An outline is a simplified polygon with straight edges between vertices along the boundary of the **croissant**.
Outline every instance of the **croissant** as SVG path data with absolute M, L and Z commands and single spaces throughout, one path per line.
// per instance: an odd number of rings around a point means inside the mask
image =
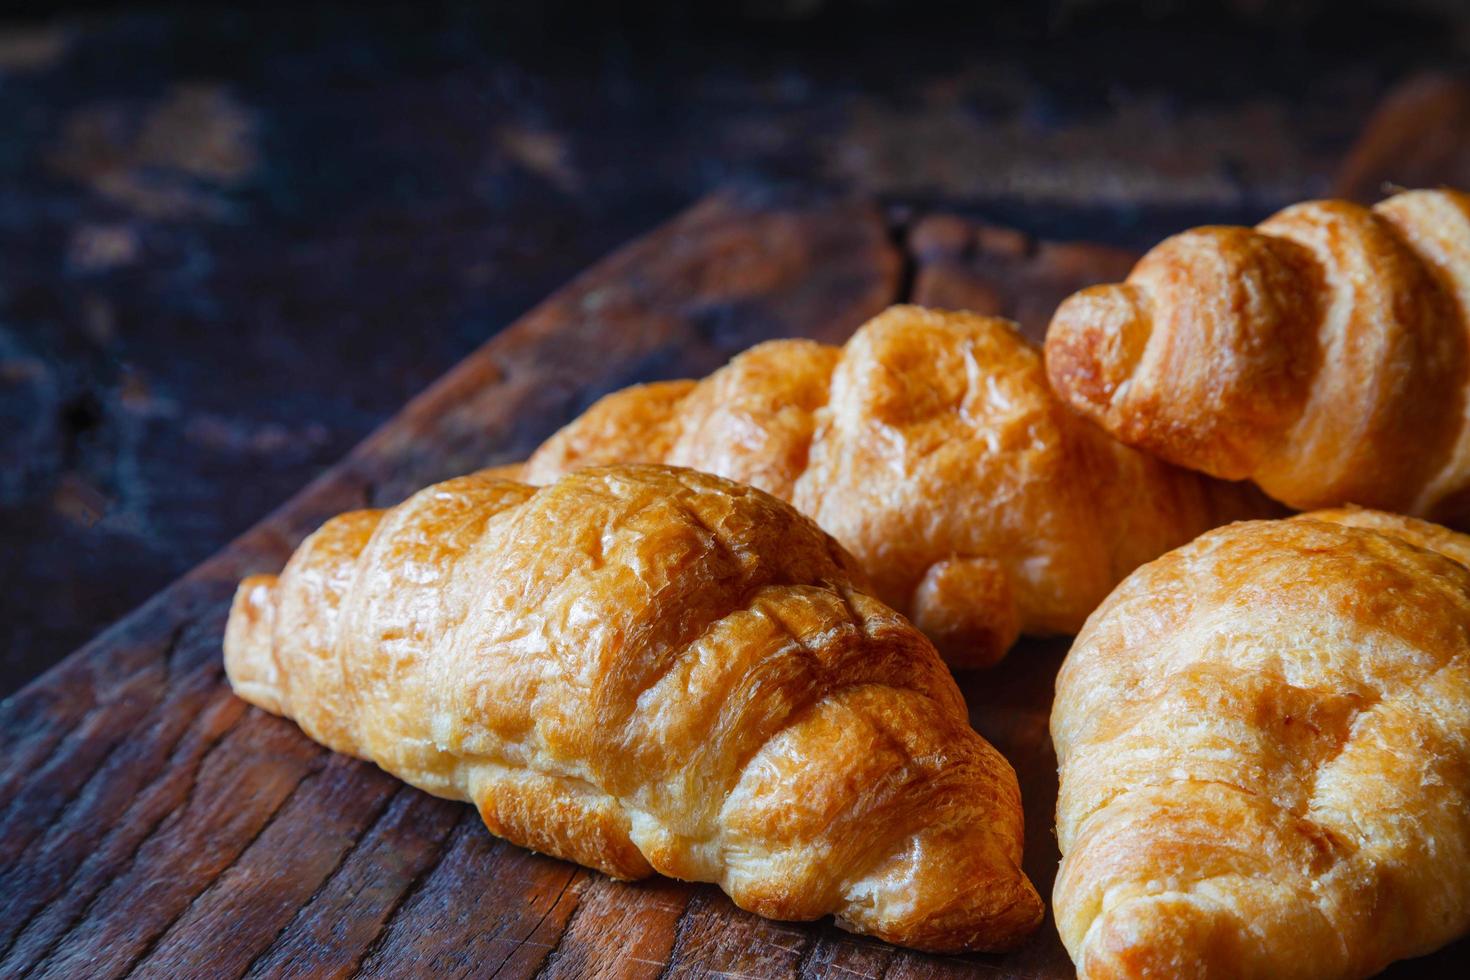
M 998 661 L 1020 633 L 1074 633 L 1097 603 L 1132 568 L 1222 522 L 1268 512 L 1255 490 L 1208 480 L 1127 449 L 1066 410 L 1048 389 L 1040 354 L 1007 320 L 898 305 L 865 324 L 842 349 L 799 339 L 759 344 L 703 381 L 674 381 L 633 387 L 607 396 L 545 443 L 527 462 L 520 478 L 539 485 L 586 465 L 631 462 L 666 463 L 711 472 L 764 489 L 807 513 L 855 555 L 883 601 L 909 616 L 954 667 L 980 667 Z
M 333 518 L 300 546 L 281 575 L 247 578 L 236 593 L 224 642 L 226 673 L 241 698 L 296 721 L 318 743 L 363 758 L 432 794 L 472 802 L 493 834 L 628 880 L 658 873 L 719 884 L 741 907 L 778 919 L 813 919 L 832 913 L 840 926 L 904 945 L 942 952 L 1011 946 L 1040 922 L 1043 905 L 1020 866 L 1023 827 L 1017 778 L 1007 762 L 969 726 L 961 694 L 931 644 L 904 619 L 868 595 L 850 555 L 789 506 L 757 490 L 691 471 L 637 466 L 586 470 L 541 489 L 477 474 L 438 484 L 385 511 L 359 511 Z
M 1240 523 L 1214 531 L 1136 571 L 1093 614 L 1060 671 L 1050 726 L 1061 769 L 1056 831 L 1063 857 L 1053 895 L 1057 926 L 1081 977 L 1363 977 L 1400 958 L 1426 954 L 1470 927 L 1470 537 L 1406 517 L 1352 510 L 1316 512 L 1287 520 Z
M 1369 209 L 1344 201 L 1311 202 L 1288 208 L 1254 228 L 1202 227 L 1166 240 L 1144 256 L 1124 283 L 1094 287 L 1070 296 L 1055 313 L 1046 338 L 1047 371 L 1057 393 L 1120 440 L 1177 464 L 1230 480 L 1253 479 L 1269 496 L 1302 510 L 1350 502 L 1470 526 L 1470 357 L 1470 195 L 1444 190 L 1400 193 Z

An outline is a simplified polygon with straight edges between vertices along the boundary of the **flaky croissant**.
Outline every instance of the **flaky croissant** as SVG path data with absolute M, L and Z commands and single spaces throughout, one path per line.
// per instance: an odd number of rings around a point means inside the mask
M 1444 190 L 1401 193 L 1369 209 L 1343 201 L 1321 201 L 1289 207 L 1255 228 L 1203 227 L 1169 238 L 1142 258 L 1125 283 L 1088 288 L 1062 303 L 1050 325 L 1046 342 L 1047 367 L 1055 391 L 1122 441 L 1178 464 L 1226 479 L 1252 479 L 1271 496 L 1300 510 L 1352 502 L 1464 526 L 1470 523 L 1470 195 Z
M 1321 511 L 1286 520 L 1241 523 L 1210 533 L 1138 570 L 1091 617 L 1060 671 L 1051 724 L 1061 775 L 1056 828 L 1063 857 L 1053 896 L 1057 925 L 1082 977 L 1362 977 L 1399 958 L 1427 953 L 1470 928 L 1470 567 L 1470 538 L 1415 519 L 1373 511 Z
M 908 946 L 943 951 L 1002 948 L 1015 942 L 1041 921 L 1041 901 L 1021 869 L 1022 816 L 1015 772 L 969 725 L 962 695 L 927 639 L 855 584 L 853 560 L 811 522 L 766 493 L 693 471 L 634 465 L 583 471 L 542 489 L 479 475 L 443 482 L 386 511 L 358 511 L 332 519 L 301 545 L 280 577 L 250 577 L 238 590 L 225 637 L 225 668 L 240 697 L 296 721 L 308 735 L 335 750 L 365 758 L 430 793 L 474 803 L 490 830 L 517 843 L 628 879 L 659 873 L 719 884 L 741 907 L 775 918 L 810 919 L 833 913 L 842 926 Z
M 542 484 L 585 465 L 656 461 L 703 470 L 756 486 L 795 504 L 856 555 L 884 601 L 905 613 L 934 640 L 952 667 L 982 667 L 1000 658 L 1020 633 L 1073 633 L 1114 584 L 1139 564 L 1227 520 L 1264 514 L 1263 499 L 1250 488 L 1210 481 L 1124 447 L 1067 411 L 1048 389 L 1040 353 L 1005 320 L 898 305 L 865 324 L 842 349 L 801 340 L 772 341 L 748 350 L 708 378 L 637 386 L 607 396 L 545 443 L 526 463 L 521 479 Z

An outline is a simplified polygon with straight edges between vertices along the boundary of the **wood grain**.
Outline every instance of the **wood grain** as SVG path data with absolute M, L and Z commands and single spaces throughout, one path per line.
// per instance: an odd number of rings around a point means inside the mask
M 931 957 L 843 933 L 831 923 L 775 923 L 741 911 L 714 887 L 657 879 L 628 885 L 490 837 L 469 807 L 427 797 L 368 765 L 322 751 L 289 723 L 243 706 L 223 683 L 219 643 L 230 594 L 241 575 L 279 568 L 296 542 L 329 515 L 354 506 L 389 504 L 427 482 L 521 456 L 601 393 L 634 381 L 704 373 L 749 344 L 775 335 L 808 335 L 836 342 L 895 299 L 977 307 L 1019 317 L 1034 336 L 1055 298 L 1090 282 L 1117 278 L 1132 256 L 1096 246 L 1047 244 L 951 215 L 892 223 L 872 205 L 745 193 L 714 197 L 599 264 L 490 342 L 280 511 L 0 707 L 0 976 L 436 977 L 1065 977 L 1072 971 L 1049 920 L 1022 949 L 1005 956 Z M 961 677 L 975 726 L 1016 765 L 1028 814 L 1026 871 L 1048 893 L 1058 857 L 1051 827 L 1057 784 L 1047 729 L 1053 678 L 1067 647 L 1061 640 L 1023 643 L 997 670 Z M 1456 947 L 1429 961 L 1445 975 L 1455 968 Z

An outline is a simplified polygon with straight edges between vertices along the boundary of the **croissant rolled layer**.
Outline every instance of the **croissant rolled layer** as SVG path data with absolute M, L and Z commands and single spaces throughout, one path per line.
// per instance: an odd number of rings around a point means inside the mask
M 325 746 L 364 758 L 430 793 L 472 802 L 494 834 L 626 879 L 657 873 L 718 883 L 740 906 L 771 917 L 806 920 L 832 914 L 842 926 L 905 945 L 943 951 L 1004 948 L 1024 937 L 1042 918 L 1041 901 L 1020 869 L 1022 821 L 1016 777 L 1004 759 L 969 727 L 962 697 L 928 639 L 866 592 L 852 558 L 792 507 L 758 490 L 687 470 L 631 466 L 587 469 L 540 489 L 480 474 L 438 484 L 387 511 L 361 511 L 334 518 L 301 545 L 280 576 L 247 578 L 238 591 L 225 639 L 226 668 L 236 692 L 261 708 L 287 716 Z
M 1470 567 L 1470 538 L 1422 521 L 1374 511 L 1342 510 L 1220 528 L 1142 568 L 1127 579 L 1088 621 L 1059 674 L 1051 727 L 1061 770 L 1056 830 L 1063 857 L 1053 896 L 1057 925 L 1081 977 L 1364 977 L 1401 958 L 1425 954 L 1470 929 Z
M 1311 202 L 1288 208 L 1254 228 L 1203 227 L 1169 238 L 1144 256 L 1123 284 L 1097 286 L 1077 293 L 1060 306 L 1048 330 L 1045 358 L 1057 394 L 1120 440 L 1177 464 L 1230 480 L 1251 479 L 1277 500 L 1303 510 L 1353 502 L 1465 527 L 1470 521 L 1470 196 L 1451 190 L 1401 192 L 1370 209 L 1344 201 Z
M 954 667 L 983 667 L 999 659 L 1020 634 L 1075 633 L 1091 609 L 1134 567 L 1222 522 L 1267 513 L 1270 507 L 1252 489 L 1200 477 L 1120 445 L 1068 411 L 1049 389 L 1040 352 L 1003 319 L 898 305 L 866 324 L 841 348 L 800 340 L 773 341 L 752 348 L 703 381 L 675 381 L 633 387 L 607 396 L 550 439 L 528 461 L 521 476 L 530 483 L 546 483 L 583 466 L 613 463 L 667 463 L 711 472 L 762 488 L 811 516 L 856 556 L 883 600 L 913 619 Z

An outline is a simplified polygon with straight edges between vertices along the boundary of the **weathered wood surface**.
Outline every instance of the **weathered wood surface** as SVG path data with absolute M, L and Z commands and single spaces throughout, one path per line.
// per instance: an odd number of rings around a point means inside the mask
M 747 194 L 714 198 L 598 265 L 481 349 L 288 505 L 0 708 L 0 976 L 659 976 L 1062 977 L 1071 969 L 1049 920 L 1023 948 L 1007 956 L 929 957 L 845 934 L 829 923 L 775 923 L 738 911 L 715 887 L 662 880 L 624 884 L 491 838 L 470 807 L 430 798 L 359 762 L 324 752 L 294 727 L 233 699 L 221 674 L 220 639 L 230 594 L 241 575 L 280 567 L 296 542 L 328 515 L 353 507 L 391 503 L 425 483 L 520 456 L 601 393 L 636 380 L 704 373 L 749 344 L 771 336 L 804 334 L 834 341 L 897 298 L 973 306 L 1020 318 L 1034 336 L 1054 301 L 1074 288 L 1126 272 L 1127 254 L 1083 245 L 1049 245 L 956 217 L 929 216 L 894 224 L 873 206 Z M 1057 859 L 1051 816 L 1056 794 L 1055 765 L 1046 730 L 1054 675 L 1066 643 L 1026 642 L 994 671 L 961 677 L 975 726 L 1011 759 L 1021 778 L 1027 814 L 1026 870 L 1047 894 Z M 1428 960 L 1395 968 L 1400 975 L 1461 975 L 1464 943 Z

